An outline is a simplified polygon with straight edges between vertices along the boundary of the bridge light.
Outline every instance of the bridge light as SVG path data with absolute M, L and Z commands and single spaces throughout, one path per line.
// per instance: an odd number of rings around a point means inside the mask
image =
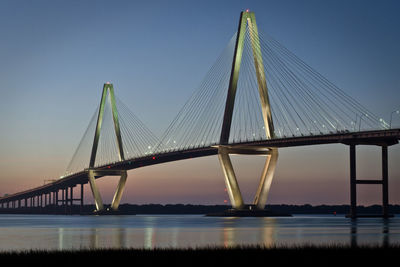
M 153 156 L 152 159 L 155 160 L 156 158 L 157 157 Z

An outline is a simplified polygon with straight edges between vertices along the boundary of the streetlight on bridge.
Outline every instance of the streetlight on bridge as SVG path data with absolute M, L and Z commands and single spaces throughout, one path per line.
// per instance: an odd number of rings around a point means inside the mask
M 390 117 L 390 121 L 389 126 L 391 130 L 392 121 L 392 117 L 394 113 L 399 114 L 400 112 L 399 110 L 394 110 L 396 111 L 392 111 Z
M 358 132 L 359 131 L 361 131 L 361 124 L 362 118 L 363 116 L 368 117 L 368 114 L 365 113 L 364 115 L 364 113 L 360 115 L 359 126 Z

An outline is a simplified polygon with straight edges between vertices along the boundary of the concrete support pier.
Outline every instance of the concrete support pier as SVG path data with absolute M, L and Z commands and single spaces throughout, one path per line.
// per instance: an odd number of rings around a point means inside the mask
M 389 198 L 388 194 L 389 190 L 388 179 L 388 144 L 380 144 L 382 151 L 382 178 L 379 180 L 361 180 L 357 179 L 356 170 L 356 144 L 349 144 L 350 150 L 350 213 L 346 217 L 352 218 L 354 219 L 360 217 L 382 217 L 386 218 L 394 216 L 389 214 Z M 359 184 L 382 185 L 382 214 L 359 214 L 357 211 L 357 185 Z

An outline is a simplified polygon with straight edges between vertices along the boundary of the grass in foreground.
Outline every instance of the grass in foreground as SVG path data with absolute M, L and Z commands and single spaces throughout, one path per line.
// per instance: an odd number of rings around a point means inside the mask
M 245 246 L 225 248 L 221 247 L 192 248 L 182 249 L 165 249 L 161 248 L 151 249 L 89 249 L 54 251 L 46 251 L 36 250 L 17 252 L 6 252 L 0 253 L 0 262 L 9 262 L 13 265 L 25 263 L 30 265 L 55 266 L 108 265 L 123 264 L 123 266 L 141 263 L 173 266 L 212 265 L 220 264 L 224 266 L 232 264 L 246 266 L 250 264 L 256 264 L 286 266 L 296 264 L 306 264 L 310 266 L 337 266 L 346 263 L 357 263 L 357 265 L 378 265 L 391 262 L 397 264 L 400 253 L 400 244 L 387 246 L 361 246 L 355 247 L 339 245 L 318 246 L 310 245 L 285 247 L 285 246 L 268 248 L 260 246 Z

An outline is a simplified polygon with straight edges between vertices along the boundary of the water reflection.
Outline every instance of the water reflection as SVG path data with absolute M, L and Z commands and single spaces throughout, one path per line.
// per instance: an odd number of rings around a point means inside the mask
M 372 235 L 375 229 L 381 232 L 375 234 L 380 236 L 380 240 L 376 239 L 373 245 L 380 245 L 384 247 L 388 247 L 390 243 L 389 236 L 390 238 L 390 227 L 391 219 L 384 218 L 380 218 L 373 221 L 372 225 L 369 219 L 352 219 L 350 225 L 351 225 L 350 230 L 350 247 L 356 247 L 360 245 L 366 245 L 365 240 L 361 240 L 365 242 L 361 242 L 357 241 L 361 238 L 365 238 L 364 235 L 368 234 Z M 375 225 L 378 222 L 380 226 L 376 229 Z M 366 233 L 362 232 L 366 230 Z M 371 243 L 372 242 L 366 242 Z
M 256 244 L 261 245 L 266 247 L 270 247 L 275 246 L 277 242 L 276 237 L 276 231 L 278 227 L 276 225 L 277 222 L 275 218 L 235 218 L 226 218 L 222 223 L 222 242 L 224 247 L 229 247 L 241 245 L 249 245 Z M 259 227 L 252 227 L 251 224 L 255 222 L 259 223 Z
M 269 218 L 269 226 L 267 227 L 261 228 L 263 231 L 263 242 L 262 242 L 264 246 L 269 247 L 276 245 L 276 232 L 275 232 L 277 228 L 276 225 L 276 218 Z
M 222 224 L 222 234 L 223 246 L 226 247 L 231 247 L 235 245 L 235 226 L 234 228 L 235 221 L 241 219 L 239 218 L 229 218 L 229 217 L 225 219 Z
M 366 245 L 378 245 L 388 246 L 395 243 L 400 243 L 400 218 L 383 219 L 379 218 L 351 220 L 346 218 L 323 216 L 299 216 L 291 218 L 214 218 L 199 216 L 119 216 L 95 217 L 91 216 L 42 217 L 34 215 L 9 217 L 4 221 L 0 215 L 0 250 L 51 249 L 112 248 L 128 248 L 132 247 L 152 249 L 158 247 L 173 247 L 178 248 L 216 246 L 230 247 L 240 245 L 259 245 L 267 247 L 286 245 L 317 244 L 345 244 L 353 246 Z M 5 221 L 9 221 L 8 226 Z
M 145 228 L 144 244 L 144 248 L 149 249 L 155 248 L 154 247 L 154 229 L 150 227 L 151 228 Z
M 124 228 L 118 228 L 116 229 L 111 229 L 112 233 L 113 247 L 116 248 L 122 248 L 126 247 L 126 235 L 127 237 L 126 229 Z
M 59 242 L 58 244 L 59 250 L 63 250 L 64 246 L 63 248 L 64 238 L 64 228 L 59 228 L 59 235 L 58 233 L 59 238 Z

